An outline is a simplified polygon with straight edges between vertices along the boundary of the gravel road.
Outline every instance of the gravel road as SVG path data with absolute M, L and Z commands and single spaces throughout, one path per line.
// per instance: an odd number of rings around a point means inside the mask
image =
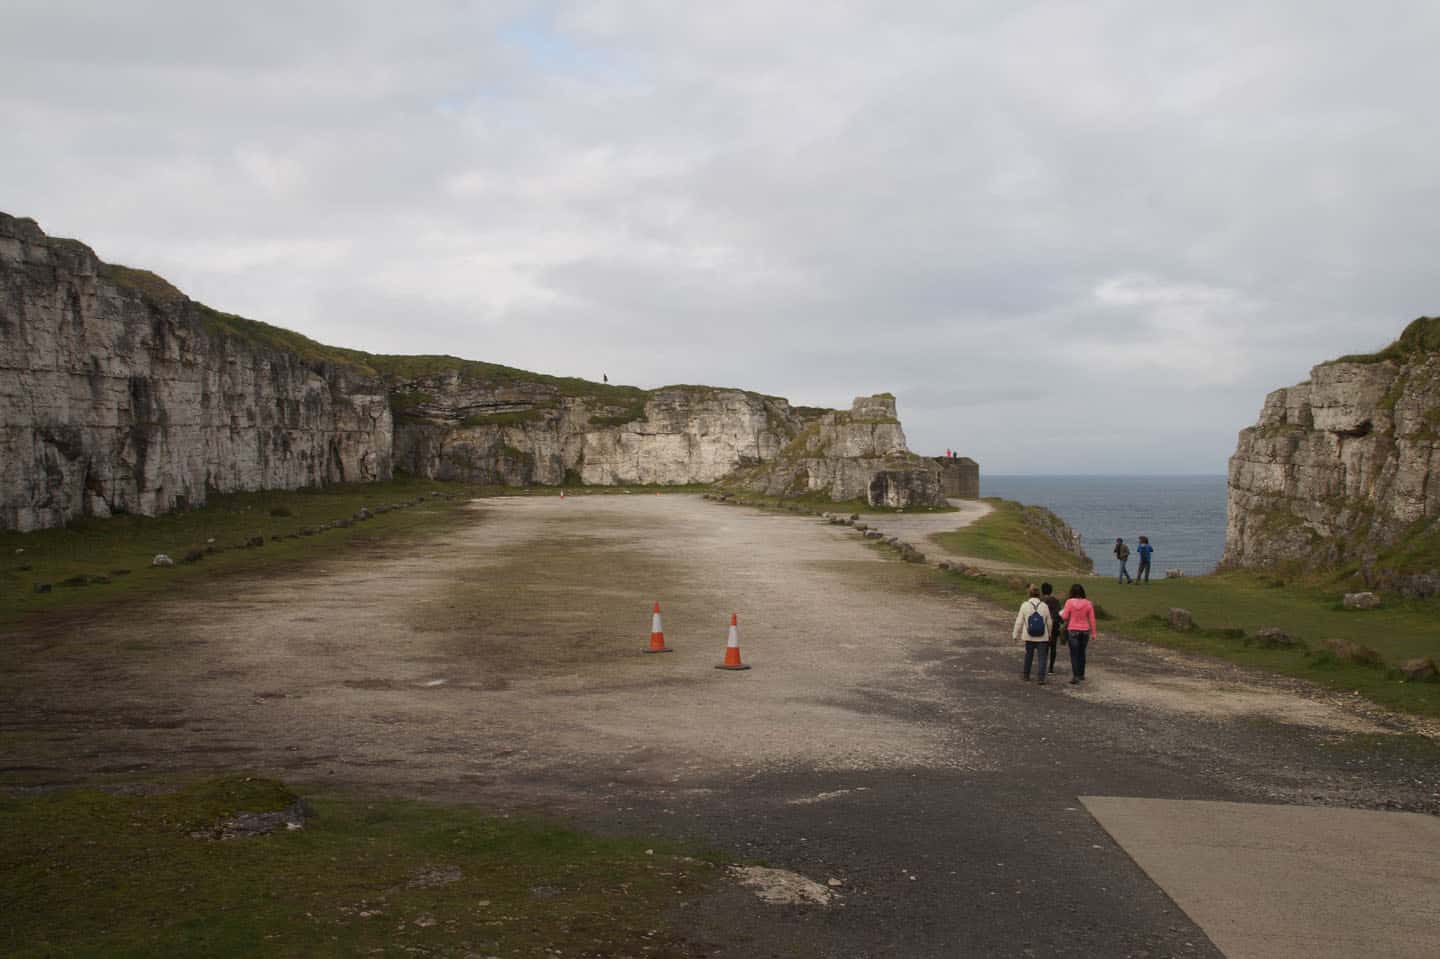
M 2 781 L 13 786 L 59 785 L 160 771 L 256 770 L 296 783 L 344 783 L 389 794 L 466 800 L 561 813 L 592 827 L 702 840 L 736 858 L 800 873 L 838 892 L 831 905 L 766 903 L 738 884 L 706 900 L 673 907 L 704 956 L 1214 956 L 1220 953 L 1084 810 L 1079 795 L 1302 803 L 1440 813 L 1440 753 L 1415 725 L 1311 687 L 1108 637 L 1096 644 L 1086 685 L 1052 684 L 1023 684 L 1009 615 L 952 590 L 933 569 L 896 562 L 845 527 L 676 496 L 610 495 L 476 500 L 473 519 L 418 549 L 379 546 L 337 554 L 286 575 L 236 577 L 115 615 L 69 620 L 10 636 L 0 715 L 9 757 Z M 746 672 L 718 671 L 731 612 L 738 616 Z M 661 601 L 669 654 L 644 655 L 654 601 Z

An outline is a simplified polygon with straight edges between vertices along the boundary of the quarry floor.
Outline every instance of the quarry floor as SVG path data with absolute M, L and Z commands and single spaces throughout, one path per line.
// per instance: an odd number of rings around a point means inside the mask
M 1009 639 L 1012 616 L 950 589 L 932 569 L 898 562 L 847 528 L 679 496 L 611 495 L 478 500 L 473 519 L 417 549 L 379 546 L 320 559 L 286 575 L 232 577 L 124 611 L 58 619 L 8 636 L 0 713 L 1 785 L 28 788 L 119 780 L 154 773 L 252 770 L 296 784 L 341 784 L 388 794 L 558 813 L 590 828 L 699 840 L 735 859 L 795 871 L 835 890 L 830 905 L 773 905 L 735 885 L 701 902 L 676 904 L 671 915 L 715 956 L 1342 956 L 1437 955 L 1440 937 L 1419 919 L 1440 909 L 1440 749 L 1408 722 L 1298 683 L 1102 635 L 1092 648 L 1087 683 L 1072 687 L 1063 650 L 1057 678 L 1043 688 L 1019 680 L 1021 648 Z M 731 613 L 737 614 L 745 672 L 719 671 Z M 669 653 L 645 656 L 653 602 L 661 602 Z

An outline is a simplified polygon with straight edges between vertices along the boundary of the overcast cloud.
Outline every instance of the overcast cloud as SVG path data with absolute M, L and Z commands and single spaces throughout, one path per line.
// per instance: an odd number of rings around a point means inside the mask
M 1 211 L 35 217 L 50 234 L 86 239 L 104 259 L 154 269 L 197 299 L 333 343 L 378 352 L 449 353 L 542 371 L 651 386 L 701 382 L 757 389 L 809 405 L 846 405 L 854 394 L 893 390 L 916 451 L 961 450 L 991 472 L 1222 472 L 1237 430 L 1253 420 L 1267 391 L 1300 380 L 1316 361 L 1384 345 L 1414 316 L 1440 312 L 1440 106 L 1433 75 L 1440 3 L 1094 1 L 1090 2 L 783 3 L 771 0 L 540 3 L 0 2 Z

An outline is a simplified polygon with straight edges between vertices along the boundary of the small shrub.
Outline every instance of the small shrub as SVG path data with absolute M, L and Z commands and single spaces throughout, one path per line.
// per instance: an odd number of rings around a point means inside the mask
M 1330 639 L 1323 642 L 1324 650 L 1329 652 L 1336 660 L 1357 665 L 1378 667 L 1383 665 L 1383 658 L 1379 652 L 1366 646 L 1343 639 Z
M 287 507 L 280 506 L 269 509 L 269 515 L 276 518 L 285 518 L 293 516 L 292 510 Z

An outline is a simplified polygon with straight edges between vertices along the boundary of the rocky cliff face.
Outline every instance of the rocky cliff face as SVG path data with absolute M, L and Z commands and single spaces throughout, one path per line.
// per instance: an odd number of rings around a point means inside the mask
M 1228 521 L 1224 566 L 1260 566 L 1297 561 L 1314 567 L 1356 562 L 1372 577 L 1386 574 L 1374 566 L 1381 551 L 1416 538 L 1440 535 L 1440 318 L 1421 318 L 1410 325 L 1395 344 L 1378 354 L 1344 359 L 1314 367 L 1309 381 L 1269 394 L 1255 426 L 1242 431 L 1229 468 Z
M 946 505 L 942 472 L 937 462 L 910 453 L 900 425 L 893 395 L 883 394 L 855 399 L 850 411 L 828 411 L 807 424 L 771 463 L 744 470 L 733 481 L 744 488 L 772 496 L 819 494 L 840 502 L 862 498 L 871 505 L 900 508 Z
M 209 309 L 192 301 L 154 274 L 104 263 L 79 242 L 47 237 L 33 221 L 0 215 L 0 526 L 28 530 L 121 511 L 150 515 L 203 503 L 209 493 L 389 478 L 393 468 L 428 477 L 485 484 L 703 484 L 741 476 L 756 489 L 811 492 L 893 506 L 943 503 L 941 468 L 908 452 L 891 395 L 860 398 L 848 412 L 793 408 L 786 400 L 740 390 L 679 386 L 650 391 L 550 376 L 452 357 L 380 356 L 323 346 L 291 332 Z
M 465 365 L 397 383 L 396 460 L 404 470 L 431 478 L 506 485 L 581 483 L 596 485 L 635 484 L 682 485 L 714 482 L 746 465 L 773 459 L 802 425 L 803 419 L 785 400 L 744 391 L 701 387 L 673 387 L 652 391 L 594 385 L 582 395 L 567 394 L 563 381 L 530 380 L 498 383 L 483 373 L 468 375 Z
M 858 398 L 850 411 L 797 410 L 783 399 L 740 390 L 679 386 L 650 391 L 586 384 L 582 392 L 574 382 L 531 374 L 522 380 L 502 368 L 454 360 L 450 368 L 415 377 L 401 365 L 389 368 L 397 417 L 395 449 L 397 468 L 432 478 L 502 485 L 557 484 L 706 484 L 718 481 L 772 495 L 815 493 L 839 500 L 865 499 L 877 506 L 943 505 L 941 466 L 908 452 L 891 395 Z M 370 357 L 379 368 L 387 369 L 387 357 Z
M 127 512 L 149 515 L 203 503 L 210 492 L 280 488 L 388 477 L 391 471 L 391 416 L 383 385 L 374 374 L 345 365 L 307 359 L 293 350 L 247 337 L 246 321 L 209 311 L 152 274 L 104 264 L 83 243 L 47 237 L 33 221 L 0 214 L 0 526 L 23 530 L 60 525 L 75 517 Z

